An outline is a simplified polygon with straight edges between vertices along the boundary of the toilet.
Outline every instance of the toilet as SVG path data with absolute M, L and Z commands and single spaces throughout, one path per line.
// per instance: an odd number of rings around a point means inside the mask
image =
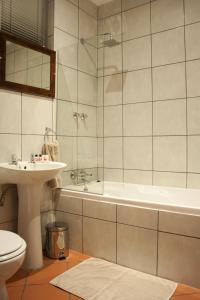
M 6 287 L 6 280 L 7 280 L 15 274 L 21 266 L 24 260 L 26 251 L 26 242 L 18 235 L 12 232 L 3 230 L 0 230 L 0 299 L 3 300 L 9 300 L 8 295 Z

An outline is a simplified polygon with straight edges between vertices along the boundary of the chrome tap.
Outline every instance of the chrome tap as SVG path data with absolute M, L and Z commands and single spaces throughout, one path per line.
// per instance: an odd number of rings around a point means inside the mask
M 21 159 L 18 159 L 16 155 L 14 154 L 12 154 L 11 159 L 11 165 L 17 165 L 20 160 L 21 162 Z

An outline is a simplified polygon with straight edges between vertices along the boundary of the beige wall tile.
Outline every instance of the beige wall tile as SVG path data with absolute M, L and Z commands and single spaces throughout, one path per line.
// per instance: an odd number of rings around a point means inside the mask
M 186 24 L 192 23 L 195 22 L 200 21 L 200 2 L 197 0 L 185 0 L 185 20 Z
M 130 170 L 124 169 L 124 182 L 128 183 L 139 184 L 144 184 L 151 185 L 152 183 L 152 171 L 133 170 Z
M 113 15 L 119 13 L 121 10 L 121 0 L 115 0 L 117 1 L 112 1 L 104 4 L 99 7 L 98 10 L 98 17 L 99 19 Z
M 123 121 L 124 121 L 123 125 L 124 135 L 127 136 L 150 136 L 152 133 L 152 103 L 138 103 L 136 104 L 128 104 L 123 106 Z
M 175 29 L 155 34 L 152 38 L 152 62 L 153 66 L 157 66 L 174 63 L 181 62 L 185 60 L 185 56 L 184 37 L 184 29 L 183 27 Z
M 123 37 L 123 40 L 127 40 L 143 36 L 150 34 L 150 4 L 148 4 L 127 11 L 122 14 Z
M 137 270 L 152 274 L 156 274 L 156 269 L 157 247 L 157 233 L 156 231 L 140 228 L 119 224 L 117 226 L 117 263 Z
M 154 134 L 157 135 L 181 135 L 181 134 L 185 135 L 186 133 L 186 100 L 172 100 L 168 101 L 162 101 L 154 102 L 153 107 L 153 124 Z
M 194 61 L 189 61 L 186 63 L 187 73 L 187 95 L 190 97 L 200 96 L 200 87 L 199 83 L 200 69 L 200 60 L 196 60 Z
M 169 99 L 184 98 L 186 97 L 185 70 L 185 64 L 183 63 L 178 63 L 180 64 L 175 64 L 167 66 L 159 67 L 153 69 L 153 82 L 154 100 L 160 100 Z
M 76 121 L 73 117 L 73 113 L 76 112 L 77 112 L 77 104 L 70 102 L 57 100 L 57 134 L 60 135 L 77 136 L 78 125 L 77 120 Z
M 102 219 L 102 220 L 116 222 L 116 204 L 109 203 L 98 201 L 83 199 L 83 214 L 85 217 L 89 217 L 93 218 Z
M 81 8 L 89 14 L 93 16 L 95 18 L 97 18 L 97 6 L 89 0 L 81 0 L 79 4 L 80 9 Z
M 122 0 L 122 10 L 127 10 L 131 8 L 139 6 L 150 2 L 150 0 Z
M 86 74 L 82 72 L 78 72 L 78 97 L 79 103 L 81 103 L 95 106 L 97 102 L 97 78 L 93 76 Z
M 69 242 L 70 248 L 77 251 L 82 252 L 82 216 L 80 216 L 63 212 L 56 211 L 56 216 L 55 214 L 56 220 L 56 221 L 60 221 L 65 222 L 68 224 L 69 228 Z
M 113 75 L 104 77 L 104 104 L 105 106 L 109 105 L 113 105 L 122 104 L 122 74 L 117 74 Z
M 99 21 L 98 34 L 101 34 L 110 33 L 114 36 L 112 37 L 119 42 L 120 42 L 122 38 L 121 34 L 122 28 L 121 19 L 122 21 L 121 13 L 110 17 L 105 18 Z M 105 41 L 107 37 L 99 37 L 98 42 L 99 42 L 99 46 L 102 46 L 103 39 L 105 38 Z
M 80 38 L 84 38 L 87 42 L 95 46 L 97 45 L 96 34 L 97 36 L 97 20 L 94 18 L 89 16 L 88 14 L 81 10 L 79 10 L 79 36 Z
M 121 44 L 113 47 L 105 47 L 104 50 L 104 75 L 109 75 L 121 72 L 122 70 L 122 48 Z
M 58 81 L 57 94 L 57 98 L 62 100 L 66 100 L 74 102 L 77 102 L 77 71 L 74 70 L 70 68 L 68 68 L 63 65 L 58 65 L 58 76 L 59 80 Z
M 128 72 L 123 74 L 123 99 L 124 103 L 131 103 L 140 102 L 151 101 L 152 99 L 152 88 L 151 73 L 151 69 L 144 69 L 146 70 L 141 70 L 130 72 Z
M 116 137 L 112 138 L 105 138 L 104 141 L 104 167 L 107 168 L 122 168 L 122 138 Z
M 78 167 L 77 156 L 77 138 L 75 137 L 70 137 L 58 136 L 58 140 L 60 147 L 60 160 L 65 163 L 67 164 L 65 171 L 66 170 L 72 170 L 77 168 Z
M 122 106 L 120 105 L 116 105 L 118 106 L 113 106 L 105 107 L 104 110 L 104 136 L 106 137 L 111 136 L 122 136 Z
M 188 134 L 200 134 L 200 117 L 199 119 L 200 111 L 200 98 L 188 98 L 187 103 L 187 120 Z
M 184 25 L 184 14 L 183 1 L 181 0 L 160 0 L 152 2 L 152 32 L 156 32 Z
M 38 154 L 42 153 L 42 147 L 44 143 L 44 137 L 42 134 L 41 136 L 37 135 L 22 135 L 22 160 L 29 161 L 30 161 L 32 152 L 33 153 Z
M 112 169 L 104 168 L 104 180 L 106 181 L 121 182 L 119 183 L 123 182 L 123 169 Z
M 62 195 L 62 192 L 59 198 L 58 196 L 56 200 L 55 199 L 54 209 L 58 211 L 68 212 L 69 213 L 80 215 L 82 215 L 82 199 L 80 198 L 68 196 Z
M 112 262 L 116 262 L 116 224 L 112 222 L 109 222 L 90 218 L 84 217 L 83 220 L 83 252 L 89 255 L 104 259 L 105 259 Z
M 188 173 L 187 178 L 187 187 L 193 189 L 200 189 L 200 174 Z
M 94 76 L 96 76 L 97 72 L 97 50 L 95 47 L 85 43 L 86 44 L 83 44 L 79 43 L 78 54 L 78 63 L 79 61 L 78 68 L 79 70 L 90 74 Z
M 78 168 L 92 168 L 97 167 L 97 139 L 92 137 L 79 137 L 78 140 Z
M 188 170 L 189 172 L 200 173 L 200 162 L 199 158 L 200 144 L 200 136 L 189 136 L 188 139 Z
M 137 69 L 147 68 L 151 66 L 151 48 L 150 37 L 148 36 L 129 41 L 123 43 L 123 67 L 124 71 L 129 71 Z
M 121 205 L 117 205 L 117 222 L 120 223 L 130 225 L 152 229 L 157 230 L 158 220 L 158 211 L 153 209 L 148 209 L 135 206 Z
M 78 122 L 78 136 L 87 136 L 87 137 L 91 136 L 96 137 L 96 126 L 97 122 L 96 117 L 97 119 L 96 113 L 96 109 L 95 107 L 86 105 L 78 104 L 78 111 L 80 114 L 81 115 L 83 113 L 87 115 L 87 118 L 84 120 L 79 119 Z
M 124 168 L 129 169 L 131 169 L 152 170 L 152 138 L 150 137 L 128 137 L 124 138 Z
M 189 236 L 193 237 L 200 238 L 200 216 L 194 215 L 185 214 L 169 212 L 161 211 L 159 213 L 159 231 L 163 231 L 165 232 L 172 233 Z
M 194 24 L 186 26 L 186 59 L 188 60 L 192 59 L 196 59 L 200 58 L 200 42 L 198 36 L 199 38 L 200 30 L 200 23 L 195 23 L 197 24 Z
M 15 154 L 17 158 L 21 159 L 21 135 L 7 134 L 0 134 L 0 162 L 11 162 L 12 153 L 13 154 Z
M 167 171 L 182 172 L 186 172 L 186 137 L 178 136 L 170 136 L 166 137 L 162 136 L 164 137 L 154 137 L 154 154 L 153 152 L 154 158 L 154 170 L 159 171 Z
M 198 239 L 181 236 L 165 233 L 159 233 L 158 254 L 158 276 L 166 278 L 179 282 L 191 285 L 195 287 L 200 287 L 199 271 L 200 265 L 199 266 L 200 246 L 200 240 Z
M 155 172 L 157 171 L 153 172 L 153 184 L 156 186 L 162 186 L 175 187 L 186 188 L 186 173 L 162 172 Z

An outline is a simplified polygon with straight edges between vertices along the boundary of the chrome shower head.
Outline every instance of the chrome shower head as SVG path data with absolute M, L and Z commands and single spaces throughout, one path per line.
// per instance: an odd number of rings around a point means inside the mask
M 102 45 L 105 47 L 111 47 L 116 46 L 120 44 L 120 42 L 114 39 L 111 33 L 105 33 L 104 35 L 103 33 L 104 39 L 102 42 Z M 106 39 L 104 38 L 108 36 L 108 37 L 110 38 Z

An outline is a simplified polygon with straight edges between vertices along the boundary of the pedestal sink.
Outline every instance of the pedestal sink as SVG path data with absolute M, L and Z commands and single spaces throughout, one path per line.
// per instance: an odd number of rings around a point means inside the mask
M 40 209 L 40 201 L 42 193 L 42 188 L 45 182 L 52 179 L 57 175 L 62 172 L 66 166 L 66 164 L 58 162 L 31 163 L 21 162 L 17 165 L 13 165 L 6 163 L 0 163 L 0 184 L 8 183 L 13 184 L 17 184 L 19 202 L 18 215 L 18 232 L 21 237 L 27 242 L 27 252 L 24 267 L 26 269 L 40 269 L 43 265 L 42 245 L 41 232 Z

